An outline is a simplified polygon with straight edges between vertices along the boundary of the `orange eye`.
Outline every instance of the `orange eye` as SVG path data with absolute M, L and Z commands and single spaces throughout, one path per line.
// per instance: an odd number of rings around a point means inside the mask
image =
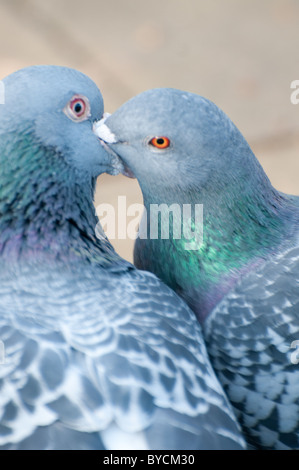
M 156 137 L 152 138 L 149 142 L 149 144 L 159 149 L 165 149 L 169 147 L 170 145 L 170 139 L 164 136 L 160 136 L 162 137 Z

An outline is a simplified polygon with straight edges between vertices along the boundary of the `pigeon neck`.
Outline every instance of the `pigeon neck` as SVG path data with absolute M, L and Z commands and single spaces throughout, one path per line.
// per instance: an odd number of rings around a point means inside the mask
M 47 149 L 32 145 L 32 139 L 28 136 L 21 141 L 4 146 L 4 151 L 0 152 L 1 183 L 0 188 L 0 258 L 10 260 L 23 258 L 54 259 L 75 259 L 79 257 L 100 262 L 104 258 L 103 253 L 114 251 L 105 239 L 99 240 L 96 235 L 96 227 L 98 223 L 93 204 L 93 197 L 95 182 L 82 175 L 77 175 L 72 167 L 67 165 L 63 157 L 53 149 Z
M 286 236 L 295 210 L 291 206 L 290 199 L 279 193 L 265 180 L 264 191 L 258 191 L 254 187 L 251 193 L 246 193 L 239 188 L 232 191 L 209 191 L 208 188 L 186 193 L 180 191 L 167 193 L 165 204 L 178 204 L 181 208 L 181 238 L 175 239 L 170 229 L 169 240 L 161 239 L 144 242 L 139 240 L 135 251 L 136 266 L 153 271 L 182 296 L 203 321 L 215 305 L 236 282 L 238 277 L 260 263 L 267 253 L 274 252 Z M 182 217 L 183 207 L 187 202 L 191 205 L 192 214 L 191 221 Z M 145 194 L 145 206 L 149 214 L 152 204 L 157 203 L 157 195 L 148 199 Z M 196 220 L 194 206 L 203 205 L 203 220 Z M 193 240 L 184 239 L 184 226 L 188 222 L 188 230 L 193 232 Z M 199 234 L 203 228 L 203 237 Z M 160 196 L 159 204 L 163 203 Z M 176 217 L 172 214 L 171 221 Z

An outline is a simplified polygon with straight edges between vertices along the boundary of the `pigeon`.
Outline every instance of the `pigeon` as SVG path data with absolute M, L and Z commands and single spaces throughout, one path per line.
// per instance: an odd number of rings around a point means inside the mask
M 93 203 L 97 176 L 104 172 L 115 174 L 123 168 L 120 160 L 102 146 L 94 131 L 94 124 L 103 117 L 103 99 L 95 83 L 81 72 L 64 67 L 44 65 L 25 68 L 5 78 L 5 105 L 0 106 L 0 426 L 0 450 L 25 450 L 212 449 L 245 449 L 245 443 L 230 404 L 210 364 L 200 327 L 189 307 L 168 287 L 153 274 L 138 270 L 115 252 L 100 226 Z
M 233 406 L 247 442 L 251 447 L 263 449 L 299 449 L 299 197 L 281 193 L 273 187 L 242 134 L 223 111 L 210 101 L 198 95 L 174 89 L 164 88 L 145 91 L 124 104 L 109 117 L 105 116 L 96 126 L 97 134 L 110 149 L 121 158 L 126 168 L 138 179 L 144 198 L 145 213 L 134 249 L 134 263 L 139 269 L 153 272 L 187 302 L 203 327 L 204 335 L 213 366 Z

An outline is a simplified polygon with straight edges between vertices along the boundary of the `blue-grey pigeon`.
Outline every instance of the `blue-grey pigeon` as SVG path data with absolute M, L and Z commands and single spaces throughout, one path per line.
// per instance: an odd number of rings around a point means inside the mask
M 6 103 L 0 106 L 0 432 L 0 449 L 244 449 L 244 442 L 230 406 L 209 362 L 199 326 L 186 304 L 152 274 L 139 271 L 118 256 L 104 235 L 94 235 L 99 228 L 93 202 L 96 177 L 103 172 L 116 173 L 120 164 L 102 145 L 93 131 L 93 123 L 103 117 L 103 101 L 98 88 L 88 77 L 72 69 L 52 66 L 38 66 L 24 69 L 4 79 Z
M 209 352 L 215 369 L 234 407 L 249 443 L 260 448 L 299 448 L 299 368 L 297 354 L 299 336 L 299 197 L 283 194 L 273 187 L 244 138 L 232 122 L 215 104 L 197 95 L 173 89 L 154 89 L 143 93 L 123 105 L 111 116 L 97 124 L 97 133 L 121 158 L 130 171 L 136 176 L 142 189 L 148 222 L 136 242 L 134 256 L 136 266 L 154 273 L 183 297 L 203 324 Z M 157 220 L 157 206 L 162 214 Z M 153 230 L 152 224 L 162 230 Z

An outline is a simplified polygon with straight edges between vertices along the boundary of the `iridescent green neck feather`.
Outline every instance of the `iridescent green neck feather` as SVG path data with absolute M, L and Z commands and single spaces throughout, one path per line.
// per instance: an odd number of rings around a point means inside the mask
M 203 231 L 203 240 L 199 246 L 190 245 L 190 239 L 174 239 L 171 227 L 180 222 L 183 236 L 183 217 L 177 222 L 171 213 L 170 239 L 142 240 L 138 239 L 135 248 L 135 263 L 137 267 L 154 272 L 184 298 L 202 321 L 225 294 L 235 283 L 240 275 L 247 272 L 254 264 L 259 264 L 264 257 L 276 249 L 285 237 L 290 228 L 290 222 L 293 218 L 295 205 L 289 197 L 283 195 L 274 189 L 265 176 L 263 192 L 247 187 L 247 192 L 242 191 L 237 182 L 235 187 L 228 188 L 214 187 L 213 191 L 208 187 L 185 192 L 181 190 L 165 192 L 163 198 L 161 194 L 150 194 L 143 188 L 146 209 L 149 215 L 152 204 L 161 204 L 161 200 L 168 205 L 179 204 L 183 213 L 183 204 L 191 204 L 193 210 L 196 204 L 203 204 L 203 227 L 196 226 L 193 214 L 191 225 L 192 230 Z M 191 221 L 185 221 L 189 226 Z
M 119 259 L 110 244 L 104 240 L 98 240 L 95 234 L 95 229 L 98 222 L 93 205 L 93 197 L 95 181 L 91 181 L 87 175 L 77 173 L 76 169 L 67 164 L 62 155 L 53 148 L 43 147 L 27 128 L 21 133 L 9 133 L 1 136 L 0 153 L 0 254 L 3 263 L 6 259 L 10 264 L 14 261 L 39 259 L 48 261 L 60 259 L 65 261 L 70 260 L 75 261 L 78 257 L 89 262 L 108 265 Z

